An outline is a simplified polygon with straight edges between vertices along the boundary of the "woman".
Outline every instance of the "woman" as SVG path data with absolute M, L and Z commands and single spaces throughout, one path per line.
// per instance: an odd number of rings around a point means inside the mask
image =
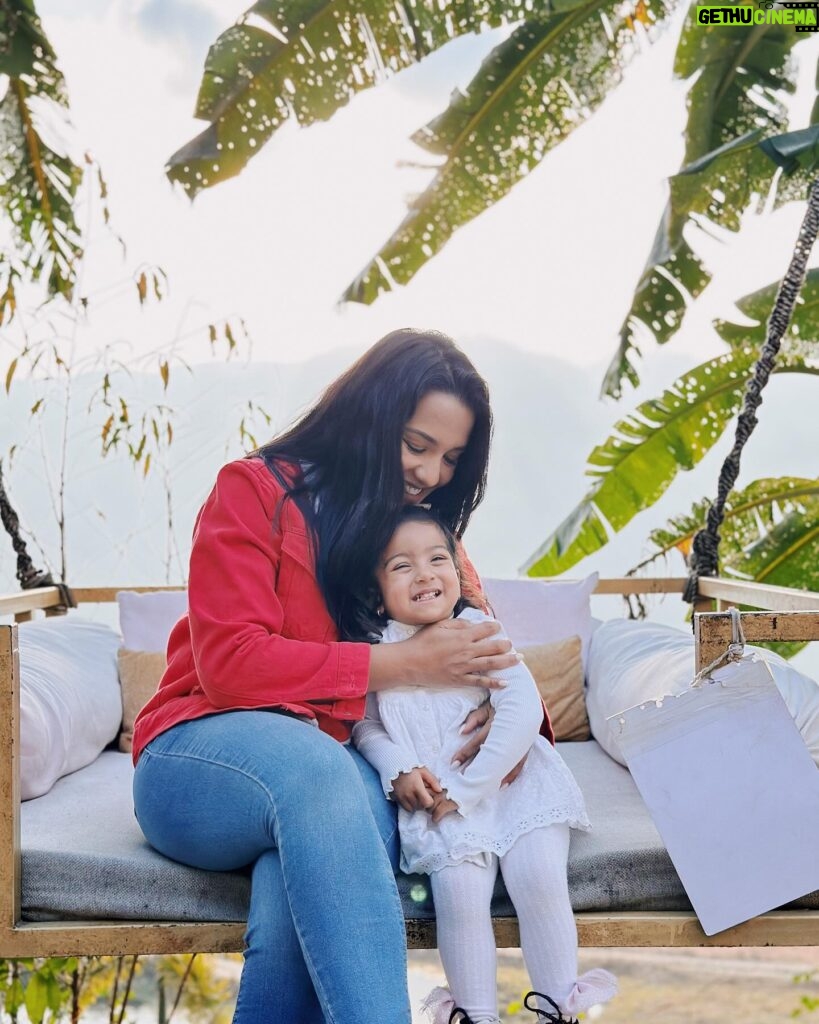
M 492 420 L 485 383 L 450 339 L 438 334 L 402 330 L 383 338 L 334 383 L 297 424 L 249 457 L 224 467 L 196 522 L 190 563 L 188 612 L 170 634 L 167 673 L 136 722 L 134 799 L 138 819 L 148 841 L 163 854 L 199 868 L 230 871 L 252 863 L 251 901 L 235 1023 L 408 1024 L 404 924 L 391 867 L 398 861 L 395 812 L 385 800 L 376 774 L 346 742 L 353 723 L 363 716 L 366 693 L 401 685 L 498 685 L 488 673 L 515 664 L 508 642 L 494 637 L 496 625 L 453 622 L 436 625 L 404 643 L 378 646 L 337 640 L 373 575 L 375 555 L 391 535 L 403 504 L 429 503 L 459 538 L 484 492 Z

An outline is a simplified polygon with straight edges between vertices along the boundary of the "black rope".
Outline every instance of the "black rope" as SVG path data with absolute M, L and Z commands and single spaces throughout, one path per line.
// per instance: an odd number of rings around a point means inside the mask
M 55 581 L 50 573 L 36 569 L 27 551 L 27 547 L 20 533 L 19 520 L 16 513 L 9 500 L 3 479 L 2 461 L 0 461 L 0 519 L 11 539 L 13 548 L 17 556 L 16 576 L 23 590 L 54 586 L 60 590 L 62 603 L 53 609 L 76 607 L 76 603 L 67 585 L 59 581 Z
M 766 339 L 745 390 L 743 405 L 737 421 L 734 445 L 724 462 L 720 473 L 716 501 L 709 507 L 705 527 L 695 534 L 688 562 L 689 574 L 683 599 L 691 604 L 697 599 L 699 577 L 718 575 L 718 554 L 720 534 L 727 498 L 738 477 L 742 450 L 757 424 L 756 411 L 762 401 L 762 392 L 772 372 L 784 336 L 789 326 L 796 301 L 805 278 L 809 256 L 819 231 L 819 178 L 811 185 L 807 209 L 787 272 L 780 285 L 768 325 Z

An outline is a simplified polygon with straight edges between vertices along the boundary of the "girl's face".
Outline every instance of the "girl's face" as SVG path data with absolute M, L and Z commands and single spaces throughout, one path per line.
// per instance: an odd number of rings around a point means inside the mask
M 436 524 L 410 521 L 399 525 L 377 565 L 376 577 L 386 614 L 390 618 L 411 625 L 423 625 L 449 618 L 460 597 L 460 582 L 457 570 L 443 534 Z
M 474 422 L 473 413 L 460 399 L 449 393 L 434 391 L 424 396 L 418 403 L 411 418 L 404 427 L 401 454 L 404 485 L 404 501 L 408 504 L 422 503 L 432 491 L 449 483 L 453 476 L 459 458 L 467 446 Z

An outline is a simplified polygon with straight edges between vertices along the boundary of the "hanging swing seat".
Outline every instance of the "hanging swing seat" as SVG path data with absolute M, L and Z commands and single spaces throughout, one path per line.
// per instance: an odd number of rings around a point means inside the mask
M 250 879 L 245 872 L 215 873 L 191 869 L 161 857 L 145 843 L 132 813 L 130 756 L 109 749 L 88 766 L 60 779 L 46 795 L 20 803 L 20 680 L 16 624 L 0 625 L 0 957 L 145 953 L 236 951 L 242 948 Z M 573 838 L 569 867 L 570 887 L 582 946 L 819 945 L 819 893 L 709 938 L 702 931 L 662 843 L 628 771 L 613 761 L 593 739 L 559 746 L 584 791 L 594 830 Z M 747 641 L 819 639 L 819 594 L 715 578 L 702 578 L 695 617 L 696 669 L 708 664 L 731 643 L 731 622 L 725 607 L 739 604 L 763 609 L 741 615 Z M 434 910 L 424 876 L 398 877 L 410 948 L 435 946 Z M 41 609 L 47 616 L 65 609 L 64 592 L 53 586 L 0 598 L 0 614 L 21 623 Z M 683 593 L 684 578 L 599 580 L 596 595 Z M 498 946 L 519 945 L 515 913 L 500 885 L 492 908 Z M 112 603 L 119 587 L 73 590 L 79 605 Z

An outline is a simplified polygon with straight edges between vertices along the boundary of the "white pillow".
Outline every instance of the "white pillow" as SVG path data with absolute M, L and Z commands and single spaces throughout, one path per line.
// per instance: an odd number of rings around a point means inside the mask
M 162 652 L 166 651 L 169 634 L 178 620 L 187 613 L 187 591 L 158 591 L 143 593 L 120 591 L 116 596 L 118 604 L 123 645 L 127 649 L 135 651 Z
M 562 640 L 575 635 L 580 637 L 583 665 L 587 664 L 589 648 L 593 627 L 590 605 L 590 597 L 598 582 L 599 574 L 595 573 L 582 580 L 564 580 L 488 579 L 481 581 L 495 617 L 502 623 L 515 648 L 520 648 Z
M 621 764 L 626 765 L 617 740 L 617 724 L 606 718 L 636 705 L 684 690 L 692 680 L 695 673 L 693 634 L 660 624 L 627 620 L 613 620 L 603 624 L 593 635 L 588 665 L 586 702 L 592 735 L 606 752 Z M 785 660 L 771 651 L 748 645 L 745 650 L 757 653 L 765 659 L 771 669 L 776 684 L 815 762 L 819 765 L 819 684 L 794 668 Z
M 77 770 L 92 762 L 117 735 L 122 717 L 122 706 L 117 670 L 117 652 L 120 642 L 118 634 L 110 627 L 72 617 L 56 617 L 42 621 L 22 623 L 19 628 L 20 677 L 21 797 L 25 800 L 45 794 L 61 776 Z

